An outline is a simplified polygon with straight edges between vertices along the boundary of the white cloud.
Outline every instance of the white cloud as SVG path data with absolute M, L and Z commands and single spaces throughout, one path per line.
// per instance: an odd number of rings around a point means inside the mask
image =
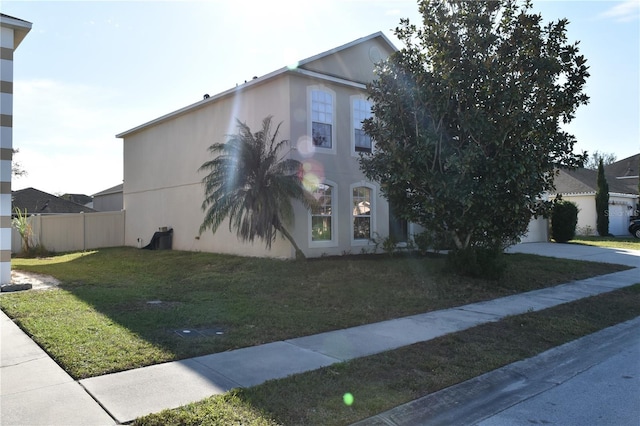
M 640 18 L 640 3 L 636 0 L 627 0 L 617 4 L 601 14 L 602 17 L 612 19 L 618 22 L 627 22 L 637 20 Z

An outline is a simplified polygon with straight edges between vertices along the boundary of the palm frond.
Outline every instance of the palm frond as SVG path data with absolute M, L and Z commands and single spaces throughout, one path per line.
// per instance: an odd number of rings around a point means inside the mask
M 253 242 L 256 238 L 262 240 L 269 250 L 279 231 L 300 251 L 283 227 L 293 222 L 293 211 L 292 200 L 298 200 L 308 209 L 317 201 L 302 185 L 300 176 L 301 164 L 296 160 L 280 157 L 289 141 L 277 139 L 282 123 L 273 128 L 271 115 L 262 120 L 262 128 L 254 134 L 246 124 L 236 120 L 237 133 L 227 136 L 226 142 L 212 144 L 207 150 L 213 158 L 202 164 L 198 171 L 207 173 L 202 180 L 205 196 L 201 206 L 206 215 L 200 227 L 200 234 L 210 228 L 214 234 L 222 222 L 229 218 L 229 230 L 234 230 L 240 240 Z

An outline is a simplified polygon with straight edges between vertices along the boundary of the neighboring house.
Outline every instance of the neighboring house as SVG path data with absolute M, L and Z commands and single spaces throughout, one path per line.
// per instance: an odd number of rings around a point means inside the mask
M 637 214 L 639 196 L 638 191 L 638 162 L 640 158 L 640 154 L 635 155 L 605 166 L 605 175 L 609 188 L 609 232 L 614 235 L 621 236 L 629 235 L 628 230 L 629 217 Z M 596 226 L 597 215 L 595 204 L 595 196 L 597 189 L 597 170 L 581 169 L 574 170 L 561 170 L 555 180 L 556 193 L 561 195 L 563 199 L 577 204 L 579 210 L 578 217 L 577 232 L 581 235 L 597 235 Z M 552 194 L 552 198 L 557 194 Z
M 93 198 L 90 196 L 83 194 L 68 194 L 66 193 L 59 197 L 66 200 L 71 201 L 77 204 L 83 205 L 88 207 L 93 208 Z
M 91 208 L 33 188 L 27 188 L 12 192 L 12 201 L 15 215 L 15 209 L 20 209 L 23 213 L 26 209 L 28 215 L 39 214 L 83 213 L 96 212 Z
M 374 65 L 397 50 L 382 33 L 378 32 L 280 69 L 213 96 L 205 95 L 203 100 L 116 135 L 123 140 L 124 168 L 123 200 L 125 212 L 125 245 L 145 246 L 160 227 L 173 227 L 173 249 L 290 258 L 295 254 L 288 242 L 279 238 L 268 252 L 262 240 L 251 244 L 242 244 L 224 222 L 213 236 L 210 231 L 198 235 L 204 215 L 201 206 L 204 197 L 203 174 L 197 169 L 211 157 L 207 149 L 211 144 L 225 141 L 225 135 L 236 133 L 236 118 L 256 132 L 265 116 L 272 115 L 274 123 L 282 122 L 278 139 L 289 140 L 289 149 L 281 155 L 301 161 L 305 180 L 317 183 L 314 195 L 321 201 L 321 208 L 308 212 L 300 203 L 294 203 L 295 224 L 290 227 L 290 232 L 307 257 L 373 251 L 372 238 L 382 239 L 390 235 L 401 242 L 420 231 L 419 226 L 395 219 L 378 183 L 368 181 L 359 168 L 359 154 L 376 148 L 363 132 L 361 122 L 371 114 L 371 104 L 367 99 L 366 84 L 375 79 Z
M 93 195 L 93 208 L 98 211 L 119 211 L 123 209 L 123 183 L 97 193 Z

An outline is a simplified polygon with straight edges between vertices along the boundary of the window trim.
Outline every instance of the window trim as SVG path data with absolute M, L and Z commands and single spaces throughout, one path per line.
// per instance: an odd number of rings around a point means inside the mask
M 338 186 L 335 182 L 328 180 L 323 180 L 318 183 L 331 186 L 332 190 L 331 197 L 331 240 L 319 241 L 314 241 L 313 238 L 312 219 L 313 215 L 311 209 L 308 210 L 308 224 L 307 228 L 309 248 L 318 248 L 337 247 L 338 245 L 338 190 Z
M 336 147 L 337 145 L 336 130 L 337 125 L 336 120 L 337 116 L 336 111 L 336 93 L 328 87 L 323 85 L 313 85 L 307 87 L 307 133 L 310 139 L 313 152 L 328 154 L 336 154 L 337 150 Z M 331 133 L 331 148 L 320 147 L 313 144 L 312 133 L 313 124 L 312 113 L 313 102 L 312 97 L 312 93 L 315 91 L 319 91 L 327 93 L 331 96 L 332 102 L 332 114 Z
M 371 244 L 371 239 L 375 234 L 377 229 L 376 224 L 376 213 L 377 203 L 376 201 L 377 197 L 376 186 L 367 182 L 358 182 L 350 185 L 349 192 L 349 198 L 350 234 L 351 246 L 365 246 Z M 354 188 L 365 187 L 370 190 L 370 238 L 366 239 L 354 239 L 354 225 L 353 204 L 354 203 L 353 194 Z
M 372 107 L 372 102 L 367 99 L 367 97 L 361 94 L 356 95 L 352 95 L 350 98 L 350 121 L 349 128 L 350 126 L 351 149 L 351 155 L 358 158 L 360 153 L 373 153 L 374 149 L 374 142 L 375 141 L 371 140 L 371 151 L 356 151 L 356 139 L 355 132 L 356 128 L 354 124 L 355 118 L 355 105 L 356 101 L 363 101 L 368 102 Z

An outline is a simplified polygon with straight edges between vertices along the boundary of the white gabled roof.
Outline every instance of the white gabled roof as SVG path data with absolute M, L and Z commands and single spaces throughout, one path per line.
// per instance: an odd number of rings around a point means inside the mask
M 379 37 L 388 44 L 391 49 L 395 51 L 398 50 L 383 33 L 380 31 L 355 40 L 335 48 L 302 60 L 298 62 L 297 67 L 290 67 L 286 66 L 258 78 L 255 78 L 243 84 L 219 93 L 192 104 L 120 133 L 116 135 L 116 138 L 123 138 L 151 126 L 172 118 L 177 117 L 204 106 L 211 102 L 242 91 L 255 85 L 261 84 L 273 78 L 285 73 L 296 73 L 327 80 L 364 89 L 364 84 L 343 79 L 300 68 L 306 64 L 332 55 L 356 45 Z

